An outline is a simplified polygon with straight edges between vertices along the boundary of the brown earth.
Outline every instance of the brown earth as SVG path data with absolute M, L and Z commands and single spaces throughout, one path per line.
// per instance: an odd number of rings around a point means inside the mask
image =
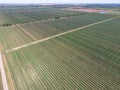
M 72 7 L 74 8 L 65 8 L 61 10 L 63 10 L 76 11 L 88 12 L 92 13 L 101 12 L 110 12 L 110 10 L 102 10 L 89 8 L 76 8 Z

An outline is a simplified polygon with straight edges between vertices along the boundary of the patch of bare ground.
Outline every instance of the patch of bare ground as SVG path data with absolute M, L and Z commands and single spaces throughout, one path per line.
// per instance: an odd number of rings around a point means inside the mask
M 110 10 L 103 10 L 90 8 L 76 8 L 72 7 L 74 8 L 65 8 L 61 10 L 75 11 L 87 12 L 91 13 L 104 12 L 110 12 Z
M 2 55 L 4 66 L 6 74 L 6 76 L 8 84 L 9 90 L 15 90 L 12 79 L 11 74 L 10 74 L 8 66 L 4 53 L 2 53 Z

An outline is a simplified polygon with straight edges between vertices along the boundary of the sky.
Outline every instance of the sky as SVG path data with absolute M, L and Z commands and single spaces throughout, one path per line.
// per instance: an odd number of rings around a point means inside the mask
M 0 3 L 23 3 L 27 4 L 32 3 L 113 3 L 120 4 L 120 0 L 0 0 Z

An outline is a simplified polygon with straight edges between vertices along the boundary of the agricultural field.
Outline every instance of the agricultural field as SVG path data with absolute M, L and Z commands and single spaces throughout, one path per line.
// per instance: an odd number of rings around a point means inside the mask
M 18 46 L 23 45 L 27 43 L 34 42 L 32 41 L 38 40 L 54 35 L 67 31 L 71 30 L 72 29 L 79 28 L 86 25 L 100 21 L 113 17 L 114 17 L 113 15 L 109 15 L 95 14 L 85 14 L 87 15 L 73 16 L 68 18 L 56 20 L 43 22 L 37 23 L 31 23 L 30 25 L 30 23 L 22 25 L 13 26 L 9 27 L 0 28 L 0 40 L 3 50 L 7 50 Z
M 0 12 L 0 26 L 9 26 L 13 24 L 22 23 L 33 21 L 35 21 L 35 20 L 27 16 L 23 15 L 19 13 L 10 13 L 6 12 L 8 13 L 4 12 Z
M 63 35 L 57 37 L 52 39 L 31 45 L 28 46 L 17 50 L 7 52 L 7 53 L 4 52 L 11 76 L 15 90 L 23 90 L 21 89 L 28 90 L 119 90 L 120 88 L 120 34 L 120 27 L 119 22 L 120 24 L 120 18 L 118 18 L 92 26 L 73 32 Z M 91 22 L 98 21 L 92 17 Z M 48 22 L 50 25 L 54 25 L 52 24 Z M 70 30 L 73 27 L 69 27 Z M 86 22 L 89 23 L 89 20 Z M 68 29 L 64 29 L 62 30 L 66 30 Z M 105 19 L 100 19 L 102 20 L 106 19 L 104 18 Z
M 3 50 L 8 50 L 6 49 L 11 48 L 21 45 L 34 41 L 32 38 L 31 38 L 25 33 L 18 28 L 14 27 L 8 27 L 10 28 L 7 27 L 5 28 L 0 28 L 0 44 Z
M 2 79 L 4 80 L 2 83 L 1 76 L 0 72 L 0 90 L 8 90 L 7 87 L 8 85 L 9 90 L 120 90 L 120 18 L 119 14 L 112 13 L 104 13 L 106 14 L 73 11 L 69 11 L 63 10 L 63 6 L 33 6 L 8 6 L 4 6 L 0 7 L 0 63 L 0 67 L 2 74 Z
M 37 11 L 38 12 L 34 11 L 26 12 L 21 12 L 25 15 L 31 17 L 38 20 L 42 20 L 52 18 L 63 17 L 73 15 L 82 15 L 87 13 L 81 12 L 75 12 L 60 10 L 51 10 L 47 9 L 49 10 Z
M 79 12 L 75 12 L 69 11 L 59 10 L 47 8 L 43 9 L 39 8 L 35 7 L 37 8 L 28 8 L 14 9 L 15 8 L 11 9 L 13 8 L 9 9 L 8 8 L 6 9 L 1 9 L 0 7 L 0 26 L 9 26 L 13 24 L 25 23 L 38 21 L 50 19 L 55 18 L 66 17 L 77 15 L 77 16 L 82 14 L 86 14 L 87 13 Z
M 30 24 L 20 25 L 21 27 L 32 35 L 37 39 L 39 40 L 40 39 L 50 36 L 60 33 L 70 30 L 77 28 L 93 23 L 104 20 L 105 19 L 113 17 L 112 15 L 108 15 L 92 14 L 87 14 L 85 15 L 75 16 L 63 19 L 56 20 L 52 21 L 45 22 Z

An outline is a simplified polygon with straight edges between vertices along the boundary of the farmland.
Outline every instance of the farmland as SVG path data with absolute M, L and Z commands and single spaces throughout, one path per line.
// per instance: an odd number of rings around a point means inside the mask
M 98 21 L 103 20 L 114 16 L 108 15 L 92 14 L 86 14 L 88 15 L 74 16 L 69 18 L 56 20 L 47 22 L 40 23 L 30 24 L 21 25 L 22 29 L 23 28 L 32 35 L 36 38 L 39 39 L 54 35 L 60 33 L 73 29 L 78 28 L 82 26 L 88 25 L 89 24 L 94 23 Z
M 7 50 L 18 46 L 23 45 L 27 43 L 29 43 L 37 39 L 38 40 L 54 35 L 67 31 L 71 30 L 72 29 L 78 28 L 89 24 L 104 20 L 105 19 L 107 19 L 115 16 L 111 15 L 107 15 L 93 14 L 85 14 L 87 15 L 73 16 L 68 18 L 56 20 L 43 22 L 37 23 L 27 24 L 15 26 L 8 27 L 2 28 L 0 30 L 0 40 L 2 44 L 4 50 Z M 25 31 L 28 32 L 26 35 Z M 30 35 L 28 35 L 29 32 Z
M 7 87 L 8 85 L 9 90 L 120 90 L 120 18 L 119 14 L 110 14 L 89 13 L 73 11 L 67 11 L 60 8 L 54 8 L 51 6 L 42 7 L 40 6 L 17 6 L 11 7 L 0 7 L 0 65 L 2 68 L 0 74 L 0 90 L 8 90 Z M 1 74 L 4 81 L 1 81 Z
M 14 28 L 12 27 L 8 28 L 5 28 L 0 30 L 0 40 L 3 46 L 2 47 L 4 46 L 4 49 L 12 48 L 16 46 L 31 42 L 31 41 L 35 41 L 26 34 L 19 29 L 15 27 Z
M 26 90 L 58 90 L 89 90 L 87 89 L 96 90 L 119 90 L 120 86 L 119 84 L 120 76 L 120 70 L 119 72 L 120 66 L 120 50 L 119 52 L 120 46 L 120 39 L 119 32 L 120 34 L 119 28 L 120 30 L 119 22 L 120 24 L 120 18 L 118 18 L 113 20 L 96 25 L 77 31 L 57 37 L 53 39 L 32 45 L 29 46 L 12 52 L 5 53 L 6 58 L 13 82 L 15 90 L 20 90 L 24 88 Z M 110 27 L 115 27 L 115 30 L 114 28 Z
M 75 12 L 65 11 L 53 9 L 48 8 L 42 9 L 44 8 L 40 9 L 42 8 L 31 8 L 33 9 L 29 8 L 27 8 L 22 9 L 16 9 L 8 10 L 10 9 L 6 10 L 8 9 L 0 9 L 0 26 L 9 26 L 13 24 L 25 23 L 38 21 L 50 19 L 54 18 L 58 18 L 67 16 L 68 18 L 68 16 L 85 14 L 87 13 L 79 12 Z

